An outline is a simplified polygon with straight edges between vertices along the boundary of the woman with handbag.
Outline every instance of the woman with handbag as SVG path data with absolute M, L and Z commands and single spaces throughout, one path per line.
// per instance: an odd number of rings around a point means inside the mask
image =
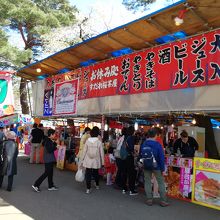
M 98 171 L 103 165 L 104 167 L 104 154 L 103 145 L 99 138 L 99 128 L 95 126 L 91 131 L 90 134 L 91 136 L 86 142 L 83 150 L 82 159 L 80 166 L 81 170 L 83 168 L 87 169 L 86 170 L 85 176 L 86 180 L 86 185 L 87 187 L 86 192 L 88 195 L 91 191 L 91 182 L 92 176 L 94 177 L 96 185 L 96 189 L 99 189 L 99 175 Z

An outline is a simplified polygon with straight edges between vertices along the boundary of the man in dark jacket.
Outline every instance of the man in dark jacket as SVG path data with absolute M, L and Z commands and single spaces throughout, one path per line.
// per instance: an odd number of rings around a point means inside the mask
M 48 178 L 48 190 L 51 191 L 58 190 L 58 188 L 54 185 L 53 180 L 53 167 L 56 161 L 56 159 L 54 153 L 54 152 L 57 148 L 57 143 L 54 141 L 55 137 L 55 130 L 51 129 L 49 129 L 48 132 L 48 138 L 45 138 L 44 143 L 43 141 L 44 149 L 44 156 L 45 168 L 45 172 L 37 179 L 32 187 L 36 192 L 40 192 L 40 188 L 39 188 L 42 182 L 47 178 Z
M 39 163 L 40 161 L 40 149 L 42 141 L 44 137 L 44 133 L 42 129 L 41 130 L 41 126 L 39 129 L 36 123 L 33 126 L 33 128 L 31 132 L 32 139 L 31 142 L 31 148 L 30 159 L 30 163 L 33 163 L 34 155 L 36 150 L 36 163 Z
M 152 174 L 153 172 L 157 180 L 159 189 L 160 197 L 161 200 L 160 205 L 164 207 L 170 205 L 167 201 L 165 186 L 163 175 L 163 173 L 165 169 L 165 160 L 163 148 L 159 142 L 154 139 L 156 139 L 156 135 L 157 133 L 155 129 L 149 129 L 148 134 L 149 138 L 141 145 L 140 152 L 140 156 L 141 160 L 144 160 L 145 156 L 145 150 L 146 148 L 151 149 L 150 151 L 153 155 L 156 161 L 154 161 L 155 165 L 154 167 L 150 168 L 148 168 L 144 167 L 145 186 L 145 190 L 147 198 L 147 205 L 151 205 L 153 204 L 152 187 L 151 182 L 152 178 Z
M 183 130 L 180 135 L 180 138 L 175 141 L 174 144 L 174 153 L 181 154 L 182 157 L 194 157 L 195 153 L 195 151 L 197 151 L 199 146 L 198 145 L 197 141 L 192 137 L 188 136 L 188 133 L 184 130 Z M 180 156 L 179 154 L 178 156 Z

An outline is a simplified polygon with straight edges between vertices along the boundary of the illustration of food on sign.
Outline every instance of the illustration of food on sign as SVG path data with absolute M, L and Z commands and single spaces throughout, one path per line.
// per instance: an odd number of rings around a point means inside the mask
M 196 177 L 195 182 L 196 180 L 195 187 L 195 200 L 201 202 L 208 204 L 220 206 L 220 179 L 218 174 L 204 171 L 199 171 L 196 175 Z
M 206 199 L 208 196 L 208 198 L 212 198 L 217 199 L 215 198 L 220 198 L 220 182 L 216 181 L 218 180 L 211 179 L 207 179 L 202 181 L 202 185 Z
M 8 84 L 7 80 L 3 79 L 0 79 L 0 104 L 1 104 L 5 101 L 6 95 L 7 97 Z

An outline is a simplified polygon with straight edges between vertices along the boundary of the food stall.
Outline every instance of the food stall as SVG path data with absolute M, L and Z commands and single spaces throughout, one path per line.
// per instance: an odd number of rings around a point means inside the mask
M 34 104 L 34 114 L 39 117 L 47 116 L 52 117 L 80 117 L 95 116 L 101 119 L 103 115 L 112 117 L 129 116 L 135 118 L 141 118 L 147 115 L 152 115 L 156 118 L 161 115 L 184 114 L 212 115 L 220 110 L 218 99 L 220 79 L 219 67 L 220 47 L 220 25 L 219 2 L 215 2 L 216 7 L 211 7 L 209 0 L 196 1 L 192 0 L 187 1 L 179 1 L 170 7 L 146 16 L 138 20 L 112 30 L 81 43 L 70 47 L 43 60 L 19 70 L 18 74 L 28 79 L 37 81 L 33 84 Z M 186 159 L 170 156 L 166 158 L 168 175 L 166 179 L 169 195 L 191 201 L 191 184 L 193 163 L 191 159 Z M 184 22 L 180 27 L 175 25 L 173 18 L 182 10 L 186 13 Z M 41 75 L 33 70 L 38 68 L 42 69 Z M 211 151 L 215 151 L 214 146 L 209 146 Z M 38 79 L 43 76 L 43 80 L 37 80 Z M 220 156 L 216 153 L 215 157 Z M 50 68 L 54 64 L 54 68 Z

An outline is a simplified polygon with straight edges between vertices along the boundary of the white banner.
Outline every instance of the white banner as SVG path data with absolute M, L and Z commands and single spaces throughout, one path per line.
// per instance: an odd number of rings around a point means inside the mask
M 53 111 L 53 115 L 72 115 L 76 114 L 76 108 L 78 97 L 78 79 L 74 80 L 73 80 L 55 84 L 54 93 Z

